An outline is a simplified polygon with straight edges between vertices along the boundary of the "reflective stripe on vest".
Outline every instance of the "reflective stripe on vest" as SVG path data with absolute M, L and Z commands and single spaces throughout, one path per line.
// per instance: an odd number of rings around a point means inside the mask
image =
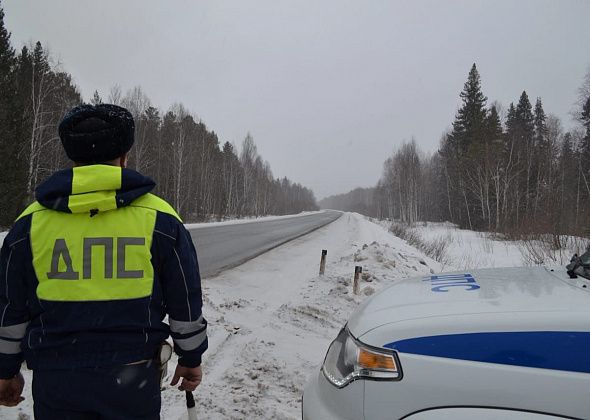
M 168 214 L 174 217 L 179 221 L 182 222 L 182 220 L 172 206 L 162 199 L 150 193 L 147 193 L 132 202 L 129 207 L 142 207 L 155 210 L 164 213 Z M 36 201 L 31 204 L 18 216 L 17 221 L 26 216 L 44 210 L 50 210 Z
M 113 210 L 117 208 L 116 199 L 116 190 L 121 189 L 122 180 L 120 167 L 104 165 L 90 165 L 88 166 L 74 167 L 72 170 L 72 193 L 69 197 L 68 206 L 72 213 L 86 213 L 96 208 L 99 212 L 104 212 L 109 210 Z

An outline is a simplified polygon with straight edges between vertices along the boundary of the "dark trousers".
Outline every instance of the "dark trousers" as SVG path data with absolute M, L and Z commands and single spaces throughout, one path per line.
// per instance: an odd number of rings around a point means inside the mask
M 128 420 L 135 419 L 158 420 L 161 406 L 159 371 L 154 361 L 140 364 L 105 368 L 90 368 L 71 370 L 34 371 L 32 387 L 35 420 Z

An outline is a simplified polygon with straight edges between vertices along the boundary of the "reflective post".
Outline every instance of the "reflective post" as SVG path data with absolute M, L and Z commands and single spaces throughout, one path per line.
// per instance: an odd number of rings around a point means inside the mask
M 320 266 L 319 273 L 319 275 L 324 275 L 325 270 L 326 258 L 327 254 L 327 250 L 322 250 Z
M 362 272 L 362 266 L 355 266 L 355 270 L 353 286 L 353 292 L 356 296 L 357 295 L 359 294 L 359 286 L 360 276 Z

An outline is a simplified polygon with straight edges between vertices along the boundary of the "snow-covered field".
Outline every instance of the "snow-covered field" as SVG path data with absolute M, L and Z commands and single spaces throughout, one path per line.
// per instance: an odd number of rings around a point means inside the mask
M 461 229 L 450 223 L 419 223 L 413 228 L 425 242 L 440 241 L 446 244 L 443 261 L 444 270 L 471 268 L 528 266 L 537 265 L 559 266 L 567 264 L 575 253 L 582 254 L 585 250 L 589 243 L 588 239 L 582 237 L 545 235 L 536 236 L 528 239 L 514 240 L 504 240 L 501 236 L 491 232 L 477 232 L 469 230 Z M 383 226 L 389 228 L 389 222 L 378 222 Z
M 204 299 L 204 312 L 209 322 L 210 348 L 204 357 L 204 381 L 195 393 L 200 419 L 300 419 L 300 399 L 305 382 L 320 365 L 330 342 L 358 304 L 368 296 L 404 277 L 472 266 L 484 267 L 522 265 L 521 253 L 515 243 L 492 240 L 478 233 L 460 230 L 446 224 L 429 224 L 418 228 L 421 236 L 427 240 L 443 236 L 449 238 L 448 254 L 450 258 L 444 266 L 426 256 L 389 232 L 385 223 L 374 223 L 355 213 L 345 213 L 339 220 L 312 233 L 273 250 L 221 275 L 203 281 Z M 186 419 L 184 394 L 166 384 L 163 394 L 162 419 Z M 26 371 L 26 401 L 17 409 L 1 408 L 0 419 L 32 419 L 32 403 L 30 393 L 31 374 Z M 355 265 L 363 265 L 363 279 L 359 296 L 352 295 L 352 281 Z M 325 276 L 318 276 L 321 249 L 329 250 Z M 174 359 L 168 371 L 174 369 Z
M 460 229 L 449 223 L 428 223 L 419 225 L 415 228 L 424 240 L 435 240 L 442 237 L 447 244 L 448 268 L 453 269 L 495 267 L 508 267 L 525 265 L 517 241 L 502 241 L 494 239 L 487 233 Z

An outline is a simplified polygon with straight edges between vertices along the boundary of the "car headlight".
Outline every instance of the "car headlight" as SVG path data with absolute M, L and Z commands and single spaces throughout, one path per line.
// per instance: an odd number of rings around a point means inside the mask
M 397 380 L 401 379 L 401 368 L 395 352 L 390 350 L 370 347 L 356 340 L 350 333 L 347 328 L 343 328 L 335 339 L 331 344 L 326 355 L 322 368 L 325 377 L 334 385 L 341 388 L 358 379 L 387 380 Z

